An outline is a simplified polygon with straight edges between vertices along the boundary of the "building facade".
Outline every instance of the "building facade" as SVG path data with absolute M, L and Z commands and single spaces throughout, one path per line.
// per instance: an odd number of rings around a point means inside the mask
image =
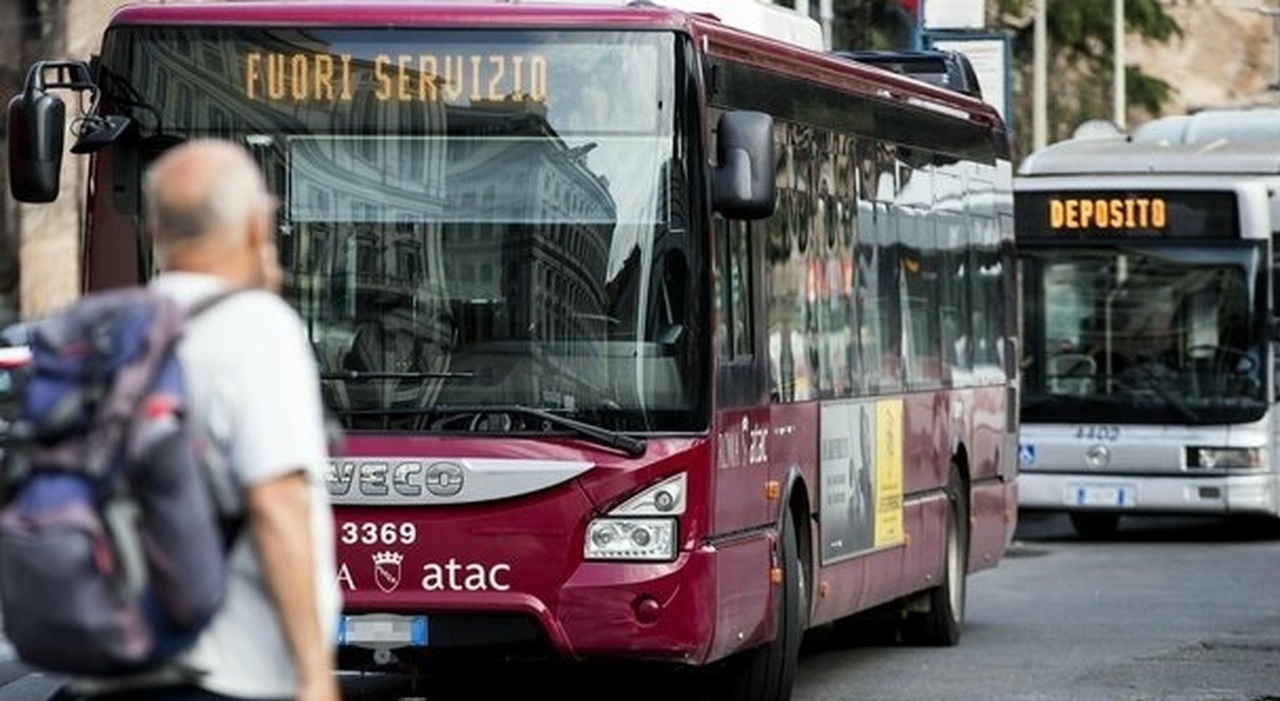
M 83 219 L 87 157 L 66 154 L 61 179 L 61 193 L 55 203 L 44 205 L 26 205 L 15 202 L 9 194 L 7 149 L 0 149 L 0 271 L 0 325 L 17 317 L 28 318 L 57 308 L 76 297 L 80 278 L 79 245 Z M 38 58 L 88 58 L 99 49 L 103 29 L 112 13 L 126 0 L 20 0 L 0 3 L 0 86 L 6 101 L 22 90 L 29 66 Z M 64 95 L 70 130 L 79 102 L 74 95 Z M 7 137 L 8 122 L 6 109 L 0 131 Z

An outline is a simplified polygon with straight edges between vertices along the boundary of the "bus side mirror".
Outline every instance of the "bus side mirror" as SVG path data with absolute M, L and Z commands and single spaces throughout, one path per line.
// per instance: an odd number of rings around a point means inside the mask
M 88 93 L 87 108 L 82 101 L 78 140 L 71 150 L 76 153 L 90 153 L 119 138 L 130 125 L 130 120 L 121 116 L 101 116 L 97 113 L 99 90 L 93 80 L 90 64 L 79 60 L 51 60 L 35 62 L 28 71 L 23 91 L 10 101 L 8 109 L 8 144 L 10 189 L 14 198 L 20 202 L 45 203 L 54 201 L 58 197 L 65 128 L 65 106 L 61 99 L 47 90 L 56 88 Z
M 775 157 L 772 118 L 762 112 L 736 111 L 723 114 L 718 122 L 717 164 L 712 173 L 714 209 L 730 219 L 754 220 L 767 218 L 774 212 L 776 205 Z
M 46 203 L 56 200 L 59 191 L 65 120 L 65 107 L 60 97 L 40 90 L 34 90 L 29 83 L 26 89 L 10 101 L 8 108 L 8 164 L 11 195 L 19 202 Z

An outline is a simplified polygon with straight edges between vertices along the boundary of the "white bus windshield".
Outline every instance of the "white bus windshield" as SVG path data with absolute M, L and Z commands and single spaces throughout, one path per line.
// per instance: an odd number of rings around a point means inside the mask
M 1267 399 L 1263 312 L 1265 299 L 1262 244 L 1240 242 L 1222 245 L 1153 244 L 1138 246 L 1056 247 L 1052 249 L 1029 247 L 1022 249 L 1025 335 L 1023 421 L 1038 422 L 1089 420 L 1134 423 L 1209 424 L 1255 420 L 1264 414 Z

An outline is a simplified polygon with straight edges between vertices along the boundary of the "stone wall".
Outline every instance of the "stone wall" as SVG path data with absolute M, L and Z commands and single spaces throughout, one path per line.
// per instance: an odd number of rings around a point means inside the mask
M 1144 71 L 1170 83 L 1176 90 L 1172 100 L 1165 108 L 1164 114 L 1177 114 L 1209 108 L 1245 106 L 1276 103 L 1276 92 L 1268 87 L 1277 81 L 1277 48 L 1274 18 L 1257 10 L 1280 12 L 1280 0 L 1163 0 L 1164 10 L 1177 20 L 1183 31 L 1183 38 L 1161 46 L 1132 40 L 1128 46 L 1128 63 L 1142 66 Z
M 77 297 L 80 278 L 80 235 L 83 227 L 88 157 L 66 153 L 63 163 L 60 195 L 55 203 L 41 205 L 19 204 L 10 198 L 6 179 L 4 191 L 4 216 L 0 219 L 1 239 L 16 244 L 18 264 L 18 311 L 22 317 L 31 317 L 57 308 Z M 9 96 L 20 90 L 28 67 L 33 59 L 75 58 L 86 59 L 99 50 L 102 34 L 112 13 L 127 0 L 50 0 L 44 3 L 44 16 L 49 30 L 46 35 L 7 45 L 8 49 L 0 50 L 0 73 L 6 105 Z M 65 94 L 69 130 L 79 102 L 75 94 Z M 0 264 L 0 269 L 9 279 L 0 282 L 0 289 L 12 285 L 13 271 Z M 23 3 L 5 2 L 6 12 L 16 15 Z M 14 16 L 16 27 L 29 20 Z M 7 169 L 7 151 L 0 158 Z M 74 140 L 68 130 L 67 144 Z

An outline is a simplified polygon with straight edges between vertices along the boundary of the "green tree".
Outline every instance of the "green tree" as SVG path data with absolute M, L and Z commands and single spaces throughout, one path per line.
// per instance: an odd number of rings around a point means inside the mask
M 1114 68 L 1112 35 L 1115 0 L 1047 0 L 1046 13 L 1049 71 L 1047 116 L 1050 142 L 1069 137 L 1076 126 L 1089 119 L 1111 119 Z M 1032 118 L 1033 22 L 1034 0 L 995 0 L 997 26 L 1013 36 L 1012 79 L 1014 94 L 1015 155 L 1029 154 L 1032 145 L 1031 122 Z M 1181 37 L 1182 31 L 1176 20 L 1165 12 L 1159 0 L 1125 0 L 1125 21 L 1127 34 L 1162 43 Z M 1148 115 L 1158 115 L 1175 90 L 1170 84 L 1145 72 L 1138 66 L 1126 65 L 1126 100 L 1130 113 L 1136 109 Z

